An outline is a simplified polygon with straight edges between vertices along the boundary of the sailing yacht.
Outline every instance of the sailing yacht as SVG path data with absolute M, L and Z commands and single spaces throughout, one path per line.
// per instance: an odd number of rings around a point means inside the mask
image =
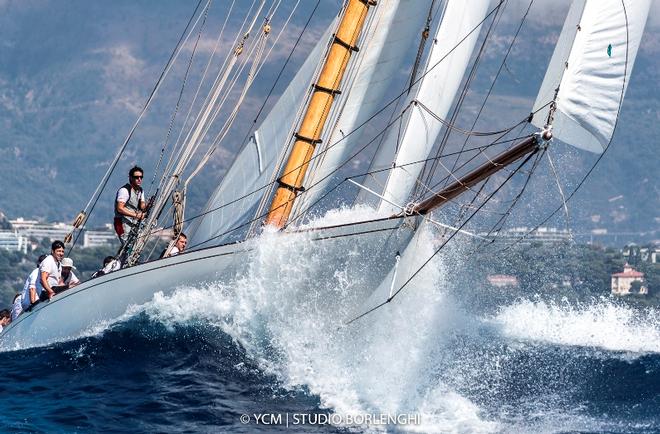
M 185 217 L 185 188 L 222 141 L 265 60 L 268 43 L 277 22 L 275 13 L 277 2 L 260 1 L 248 12 L 228 57 L 212 81 L 210 91 L 163 171 L 149 217 L 142 223 L 127 251 L 128 266 L 77 286 L 23 314 L 0 334 L 0 349 L 9 350 L 41 346 L 96 333 L 152 299 L 157 291 L 168 295 L 178 288 L 230 281 L 248 272 L 250 260 L 265 238 L 288 246 L 305 243 L 322 252 L 324 265 L 313 279 L 331 281 L 335 269 L 341 268 L 362 281 L 361 308 L 354 318 L 341 318 L 338 323 L 355 321 L 394 300 L 431 259 L 414 262 L 420 235 L 425 225 L 439 225 L 446 232 L 440 250 L 457 234 L 468 234 L 464 225 L 519 172 L 533 166 L 556 140 L 590 152 L 602 153 L 611 141 L 650 7 L 650 0 L 574 0 L 571 6 L 530 115 L 517 123 L 482 132 L 457 126 L 456 101 L 462 98 L 481 44 L 488 38 L 487 26 L 497 20 L 506 6 L 504 1 L 347 0 L 276 103 L 245 144 L 199 216 Z M 190 250 L 177 256 L 149 261 L 145 247 L 174 196 L 173 230 L 176 235 L 187 222 Z M 385 108 L 395 108 L 367 173 L 343 178 L 338 174 L 365 145 L 360 129 Z M 334 223 L 308 218 L 318 212 L 325 196 L 342 185 L 351 185 L 362 210 Z M 463 152 L 472 153 L 468 164 L 443 165 L 439 157 L 448 131 L 491 141 Z M 433 211 L 456 202 L 465 193 L 481 200 L 452 225 L 435 220 Z M 385 101 L 389 89 L 405 68 L 412 70 L 408 83 L 395 100 Z M 193 155 L 203 149 L 209 129 L 219 122 L 222 128 L 194 168 Z M 227 109 L 225 96 L 240 77 L 244 77 L 235 106 Z M 76 228 L 83 229 L 91 206 L 100 193 L 99 188 L 76 221 Z M 534 132 L 507 142 L 507 135 L 523 126 L 533 127 Z M 139 119 L 100 184 L 105 186 Z M 490 192 L 479 188 L 496 174 L 500 174 Z M 201 8 L 185 39 L 191 35 L 205 10 Z M 418 52 L 412 65 L 406 65 L 410 52 Z M 435 175 L 441 165 L 446 174 L 438 179 Z

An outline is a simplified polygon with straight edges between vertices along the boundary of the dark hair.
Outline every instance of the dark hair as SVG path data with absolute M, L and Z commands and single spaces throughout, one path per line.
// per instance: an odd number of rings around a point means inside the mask
M 106 256 L 103 261 L 103 265 L 105 266 L 111 262 L 115 259 L 113 256 Z
M 175 239 L 177 240 L 181 238 L 187 239 L 187 235 L 186 237 L 185 233 L 181 232 Z
M 144 174 L 144 170 L 140 167 L 136 165 L 137 166 L 132 167 L 129 171 L 129 176 L 133 177 L 135 173 L 136 172 L 140 172 Z
M 43 260 L 45 260 L 48 255 L 44 254 L 43 254 L 39 256 L 37 260 L 37 264 L 35 265 L 39 266 Z
M 64 249 L 65 247 L 63 242 L 59 240 L 55 240 L 51 245 L 51 250 L 55 250 L 58 248 L 62 248 Z
M 20 293 L 16 293 L 15 297 L 13 299 L 12 303 L 15 303 L 16 299 L 20 298 L 22 294 Z
M 4 310 L 0 310 L 0 319 L 9 318 L 11 317 L 10 311 L 7 309 L 2 309 Z

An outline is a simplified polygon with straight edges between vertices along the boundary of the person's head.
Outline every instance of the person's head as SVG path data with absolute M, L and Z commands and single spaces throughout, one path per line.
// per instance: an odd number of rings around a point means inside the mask
M 11 321 L 11 315 L 9 310 L 7 309 L 2 309 L 4 310 L 0 310 L 0 326 L 4 326 L 8 325 Z
M 61 265 L 62 269 L 61 271 L 63 276 L 68 276 L 73 268 L 75 268 L 73 261 L 71 258 L 63 258 L 61 261 Z
M 57 240 L 51 244 L 51 253 L 55 259 L 59 262 L 60 261 L 64 258 L 64 253 L 65 249 L 63 241 Z
M 12 304 L 16 302 L 16 300 L 22 296 L 22 294 L 20 293 L 16 293 L 16 294 L 12 301 Z
M 115 258 L 112 256 L 106 256 L 103 261 L 103 265 L 104 267 L 111 263 Z
M 142 183 L 143 177 L 144 172 L 142 168 L 138 166 L 133 166 L 129 171 L 129 181 L 132 187 L 135 188 L 141 187 Z
M 177 239 L 175 245 L 181 253 L 185 248 L 187 244 L 187 236 L 183 233 L 181 233 Z
M 39 266 L 48 255 L 44 254 L 43 254 L 39 256 L 36 263 L 37 267 Z

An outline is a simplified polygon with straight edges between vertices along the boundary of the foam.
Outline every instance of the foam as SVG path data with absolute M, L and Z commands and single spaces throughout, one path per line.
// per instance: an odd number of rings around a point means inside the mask
M 606 297 L 593 303 L 572 305 L 566 302 L 559 303 L 525 300 L 501 308 L 498 313 L 490 321 L 499 327 L 505 335 L 512 338 L 564 345 L 601 348 L 606 350 L 639 353 L 660 353 L 660 318 L 658 310 L 653 308 L 640 309 L 616 303 Z
M 144 310 L 150 318 L 169 327 L 200 320 L 220 328 L 243 346 L 249 356 L 259 364 L 265 373 L 275 375 L 283 387 L 296 390 L 302 388 L 319 397 L 322 408 L 328 408 L 341 415 L 357 415 L 371 413 L 422 415 L 422 425 L 398 427 L 419 432 L 446 431 L 447 427 L 474 432 L 493 431 L 495 425 L 481 420 L 478 406 L 445 385 L 437 383 L 430 374 L 436 370 L 436 347 L 452 325 L 452 309 L 442 291 L 445 273 L 440 261 L 430 264 L 393 302 L 349 326 L 342 325 L 357 312 L 361 312 L 373 289 L 361 286 L 362 282 L 350 269 L 350 264 L 327 273 L 329 252 L 321 244 L 310 242 L 308 233 L 286 234 L 269 232 L 262 234 L 250 260 L 247 272 L 231 281 L 193 288 L 181 288 L 168 297 L 158 293 Z M 421 230 L 414 240 L 411 252 L 403 254 L 397 279 L 401 282 L 416 270 L 433 252 L 432 234 Z M 333 211 L 322 224 L 337 224 L 370 214 L 368 209 Z M 388 293 L 391 281 L 386 279 L 376 294 Z M 345 253 L 349 256 L 370 253 L 356 250 Z M 379 427 L 358 427 L 369 430 Z M 320 225 L 317 220 L 309 225 Z

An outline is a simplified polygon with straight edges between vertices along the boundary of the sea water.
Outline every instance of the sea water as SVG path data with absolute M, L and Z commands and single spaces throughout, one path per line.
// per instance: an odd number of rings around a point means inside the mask
M 533 294 L 481 310 L 467 308 L 460 295 L 470 290 L 448 290 L 457 284 L 451 258 L 439 254 L 389 304 L 346 326 L 348 321 L 365 311 L 364 300 L 384 300 L 391 290 L 388 281 L 374 294 L 344 268 L 327 273 L 326 253 L 302 235 L 278 248 L 278 234 L 264 234 L 246 273 L 228 281 L 178 289 L 168 297 L 158 292 L 146 305 L 134 306 L 115 323 L 103 325 L 87 336 L 47 347 L 0 353 L 0 372 L 3 378 L 0 400 L 0 426 L 11 432 L 479 432 L 660 432 L 660 322 L 657 309 L 632 307 L 604 298 L 577 304 Z M 436 251 L 437 243 L 431 231 L 413 240 L 415 255 L 402 258 L 400 273 L 411 273 Z M 324 280 L 313 278 L 324 270 Z

